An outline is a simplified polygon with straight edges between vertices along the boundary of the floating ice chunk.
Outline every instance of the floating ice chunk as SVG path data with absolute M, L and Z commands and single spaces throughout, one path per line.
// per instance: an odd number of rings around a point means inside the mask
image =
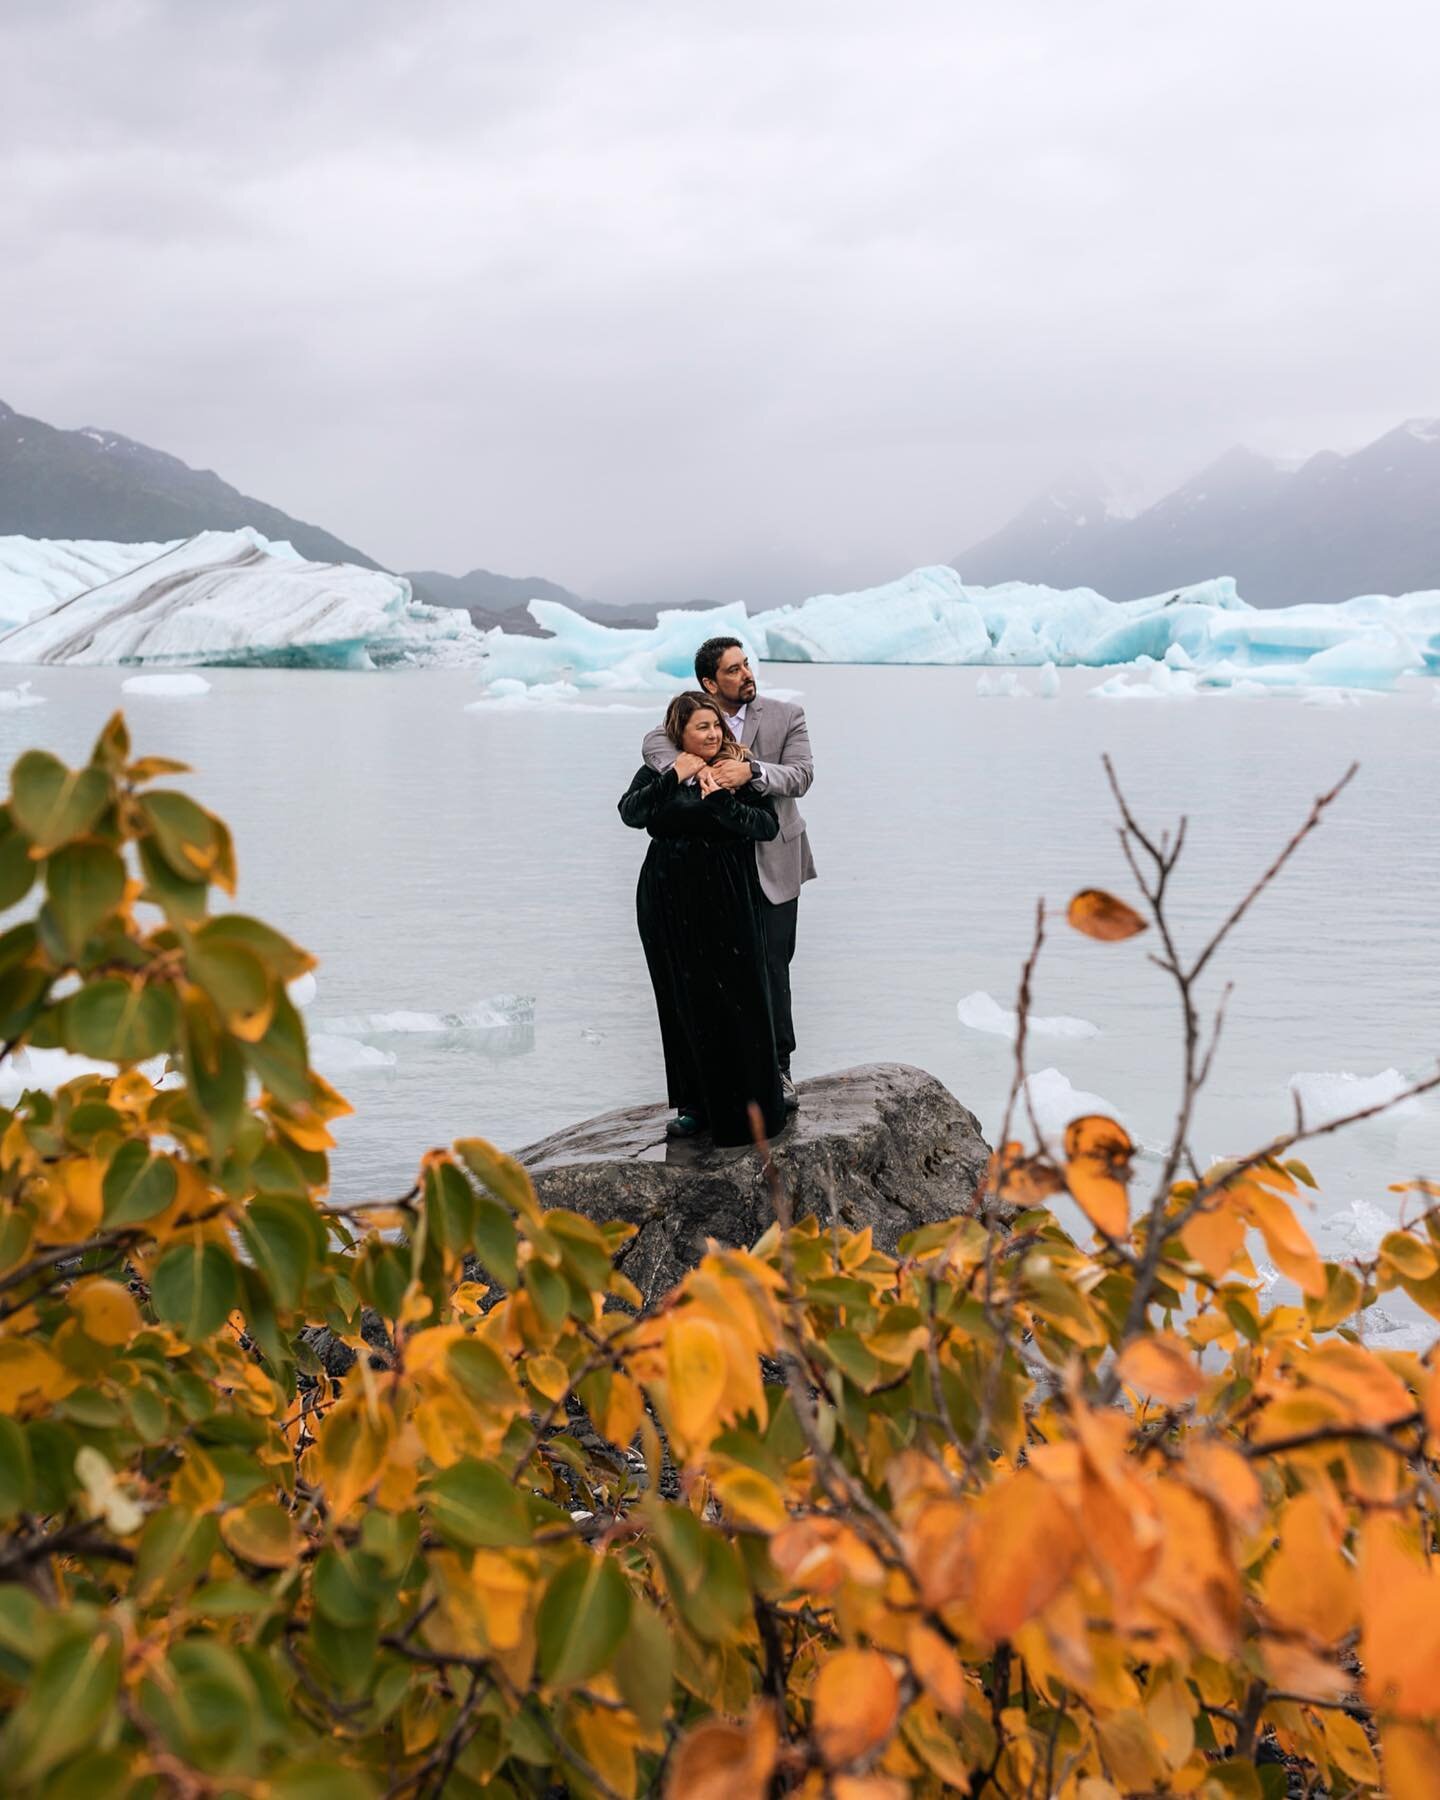
M 0 1104 L 11 1106 L 27 1089 L 37 1089 L 49 1092 L 73 1080 L 90 1075 L 113 1078 L 120 1072 L 117 1065 L 74 1054 L 59 1048 L 40 1048 L 25 1046 L 10 1053 L 0 1063 Z M 137 1066 L 152 1081 L 159 1084 L 165 1060 L 162 1055 Z
M 484 639 L 463 608 L 431 607 L 414 602 L 408 581 L 380 570 L 305 561 L 285 542 L 270 542 L 253 530 L 203 532 L 180 544 L 156 546 L 83 546 L 89 560 L 77 563 L 75 544 L 42 540 L 3 540 L 14 580 L 7 582 L 0 560 L 0 618 L 23 619 L 0 634 L 0 663 L 145 663 L 178 666 L 216 664 L 353 668 L 480 660 Z M 41 592 L 54 597 L 47 610 L 36 611 L 34 602 Z
M 754 658 L 764 643 L 749 629 L 744 606 L 738 603 L 705 611 L 661 611 L 654 628 L 615 628 L 598 624 L 557 602 L 530 600 L 527 608 L 536 622 L 553 635 L 543 638 L 505 634 L 498 626 L 483 636 L 480 678 L 493 693 L 498 683 L 518 683 L 523 688 L 548 687 L 565 681 L 579 688 L 671 694 L 694 684 L 694 653 L 704 639 L 717 633 L 739 637 Z M 507 684 L 501 696 L 512 702 L 519 689 Z
M 1014 1042 L 1018 1029 L 1018 1016 L 1015 1010 L 1002 1007 L 988 992 L 976 991 L 957 1002 L 957 1014 L 961 1024 L 971 1029 L 1000 1036 Z M 1027 1021 L 1027 1033 L 1037 1036 L 1073 1039 L 1083 1039 L 1098 1035 L 1099 1028 L 1087 1020 L 1068 1016 L 1039 1017 L 1031 1015 Z
M 121 685 L 123 693 L 133 695 L 167 697 L 185 697 L 202 695 L 211 691 L 211 683 L 202 676 L 186 673 L 182 674 L 165 674 L 139 675 L 126 678 Z
M 1110 1102 L 1095 1094 L 1077 1090 L 1058 1069 L 1050 1068 L 1033 1072 L 1026 1078 L 1025 1089 L 1029 1102 L 1027 1107 L 1024 1093 L 1020 1098 L 1013 1124 L 1023 1130 L 1033 1109 L 1043 1138 L 1053 1147 L 1058 1147 L 1063 1140 L 1065 1128 L 1073 1119 L 1092 1114 L 1100 1114 L 1124 1123 L 1122 1115 Z
M 44 704 L 46 697 L 31 692 L 31 683 L 23 680 L 16 688 L 0 689 L 0 710 L 12 710 Z
M 286 991 L 291 1002 L 298 1008 L 304 1008 L 315 998 L 318 988 L 318 984 L 314 972 L 306 971 L 287 984 Z
M 1090 697 L 1112 700 L 1190 699 L 1195 697 L 1197 690 L 1197 677 L 1189 669 L 1142 655 L 1130 668 L 1107 679 L 1090 690 Z
M 1030 698 L 1030 692 L 1016 672 L 1009 669 L 983 672 L 978 679 L 976 686 L 977 697 Z
M 1367 1077 L 1348 1072 L 1296 1073 L 1287 1085 L 1300 1102 L 1306 1124 L 1313 1127 L 1393 1100 L 1412 1084 L 1398 1070 L 1391 1068 Z M 1376 1117 L 1391 1122 L 1418 1116 L 1423 1110 L 1421 1099 L 1412 1095 Z
M 504 1030 L 534 1022 L 534 1000 L 532 996 L 500 994 L 469 1009 L 445 1013 L 401 1009 L 387 1012 L 352 1016 L 326 1021 L 325 1030 L 345 1036 L 361 1037 L 403 1035 L 433 1035 Z
M 579 1034 L 582 1041 L 591 1045 L 598 1045 L 605 1041 L 605 1033 L 592 1028 L 582 1027 Z
M 654 712 L 654 705 L 638 705 L 619 702 L 603 703 L 583 698 L 579 687 L 567 680 L 527 685 L 514 677 L 503 677 L 488 684 L 482 698 L 465 704 L 468 712 L 555 711 L 581 711 L 596 715 L 621 713 Z
M 1061 690 L 1060 678 L 1056 664 L 1052 661 L 1048 661 L 1041 667 L 1038 690 L 1039 698 L 1052 699 L 1059 697 Z
M 1321 1228 L 1325 1239 L 1343 1248 L 1346 1254 L 1370 1257 L 1377 1250 L 1382 1237 L 1394 1227 L 1395 1220 L 1371 1201 L 1357 1196 L 1348 1206 L 1332 1214 L 1322 1222 Z
M 393 1067 L 397 1061 L 396 1054 L 362 1042 L 354 1038 L 327 1032 L 316 1032 L 309 1035 L 310 1062 L 324 1075 L 349 1074 L 373 1068 Z

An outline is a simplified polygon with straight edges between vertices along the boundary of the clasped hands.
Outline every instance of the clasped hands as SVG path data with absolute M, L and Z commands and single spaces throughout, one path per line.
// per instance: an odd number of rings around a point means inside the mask
M 682 752 L 677 758 L 674 766 L 677 779 L 682 782 L 694 776 L 703 797 L 718 791 L 734 790 L 748 783 L 753 778 L 749 761 L 739 758 L 730 758 L 709 764 L 694 753 Z

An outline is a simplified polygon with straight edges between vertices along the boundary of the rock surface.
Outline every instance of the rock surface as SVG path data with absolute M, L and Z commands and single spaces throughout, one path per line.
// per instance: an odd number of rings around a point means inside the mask
M 971 1209 L 989 1153 L 977 1120 L 938 1080 L 916 1066 L 877 1062 L 799 1082 L 800 1109 L 772 1146 L 773 1161 L 796 1219 L 810 1215 L 857 1230 L 871 1226 L 877 1247 L 893 1252 L 900 1237 L 920 1226 Z M 572 1126 L 518 1152 L 545 1206 L 565 1207 L 597 1221 L 619 1219 L 640 1228 L 622 1254 L 621 1265 L 649 1302 L 661 1296 L 698 1262 L 708 1237 L 728 1245 L 749 1245 L 761 1236 L 775 1218 L 770 1190 L 760 1156 L 753 1148 L 717 1149 L 706 1138 L 672 1143 L 663 1136 L 670 1109 L 655 1103 L 610 1112 Z

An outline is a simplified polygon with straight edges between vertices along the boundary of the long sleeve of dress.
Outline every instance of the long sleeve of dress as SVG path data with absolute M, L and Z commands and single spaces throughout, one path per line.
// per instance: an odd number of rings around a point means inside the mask
M 763 796 L 741 800 L 735 792 L 721 789 L 708 796 L 703 803 L 705 810 L 725 828 L 737 836 L 760 842 L 773 840 L 779 834 L 779 823 L 771 801 Z
M 628 826 L 640 829 L 648 827 L 659 810 L 674 797 L 678 784 L 672 768 L 660 774 L 646 765 L 637 771 L 627 791 L 618 802 L 618 809 L 623 822 Z

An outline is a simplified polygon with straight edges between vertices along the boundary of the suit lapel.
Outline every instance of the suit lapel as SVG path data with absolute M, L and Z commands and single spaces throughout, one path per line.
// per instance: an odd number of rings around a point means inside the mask
M 741 742 L 748 747 L 752 746 L 758 729 L 761 704 L 758 694 L 747 706 L 746 720 L 741 735 Z

